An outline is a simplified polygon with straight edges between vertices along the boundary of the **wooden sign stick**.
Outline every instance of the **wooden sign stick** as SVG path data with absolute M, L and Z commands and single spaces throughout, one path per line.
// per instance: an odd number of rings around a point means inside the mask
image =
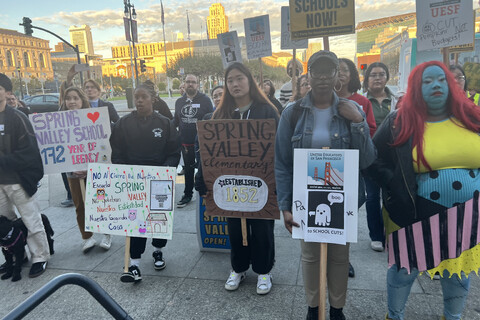
M 259 60 L 260 68 L 260 85 L 261 83 L 260 87 L 263 88 L 263 68 L 262 59 L 260 56 Z
M 243 246 L 248 246 L 247 229 L 246 218 L 241 218 L 241 228 L 242 232 Z
M 82 196 L 82 198 L 85 204 L 86 190 L 85 178 L 79 178 L 80 188 Z
M 327 278 L 326 280 L 327 268 L 327 263 L 328 243 L 320 243 L 320 255 L 319 278 L 319 311 L 318 316 L 319 314 L 319 320 L 326 320 L 326 286 Z M 328 46 L 328 37 L 324 37 L 324 43 L 327 42 L 327 48 Z M 325 147 L 321 149 L 329 149 L 329 147 Z
M 297 73 L 296 54 L 296 50 L 294 47 L 293 51 L 292 70 L 292 79 L 292 98 L 296 96 L 297 80 Z M 293 102 L 293 99 L 292 100 Z
M 129 266 L 130 252 L 130 238 L 128 235 L 126 238 L 125 248 L 124 261 L 124 273 L 128 273 Z

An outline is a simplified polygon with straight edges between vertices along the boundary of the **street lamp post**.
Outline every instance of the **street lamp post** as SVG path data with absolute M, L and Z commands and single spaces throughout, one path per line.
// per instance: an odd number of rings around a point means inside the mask
M 22 85 L 23 87 L 22 81 L 20 65 L 20 62 L 18 62 L 17 73 L 18 71 L 18 76 L 20 84 L 20 90 L 22 99 L 22 101 L 24 97 L 23 90 Z
M 138 73 L 136 55 L 135 40 L 134 33 L 133 20 L 136 19 L 136 14 L 135 10 L 134 5 L 130 3 L 130 0 L 124 0 L 124 13 L 125 17 L 129 19 L 132 47 L 132 52 L 134 63 L 135 78 L 137 86 L 138 84 Z

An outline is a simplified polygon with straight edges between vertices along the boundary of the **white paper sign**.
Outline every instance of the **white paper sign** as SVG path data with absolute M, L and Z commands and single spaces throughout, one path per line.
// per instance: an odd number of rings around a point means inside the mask
M 217 35 L 218 42 L 222 58 L 223 66 L 225 69 L 231 64 L 235 62 L 242 62 L 241 50 L 236 30 L 231 32 L 223 33 Z
M 111 133 L 110 121 L 107 107 L 94 108 L 33 114 L 29 115 L 37 140 L 44 168 L 45 174 L 79 171 L 86 170 L 89 163 L 111 163 L 111 149 L 109 140 Z
M 289 6 L 282 6 L 281 9 L 281 50 L 296 49 L 304 49 L 308 48 L 308 39 L 300 40 L 291 40 L 290 23 L 290 13 Z
M 471 43 L 474 36 L 474 23 L 473 4 L 471 0 L 416 0 L 417 26 L 417 49 L 420 51 L 432 49 L 436 49 L 453 46 L 463 45 Z
M 90 164 L 88 170 L 85 203 L 85 230 L 96 233 L 151 238 L 172 239 L 174 208 L 174 196 L 176 172 L 176 168 L 165 167 L 101 164 Z
M 227 211 L 254 212 L 262 210 L 265 206 L 267 204 L 269 191 L 267 183 L 262 179 L 258 177 L 243 175 L 221 175 L 214 181 L 213 189 L 214 203 L 221 209 Z
M 298 239 L 303 239 L 308 242 L 318 242 L 344 244 L 348 242 L 357 242 L 358 206 L 358 150 L 310 149 L 294 149 L 293 206 L 292 211 L 294 221 L 299 224 L 300 228 L 293 228 L 292 237 Z
M 272 54 L 272 50 L 270 32 L 269 19 L 269 15 L 264 15 L 256 17 L 244 19 L 245 36 L 247 48 L 247 55 L 248 59 L 254 59 L 273 55 Z

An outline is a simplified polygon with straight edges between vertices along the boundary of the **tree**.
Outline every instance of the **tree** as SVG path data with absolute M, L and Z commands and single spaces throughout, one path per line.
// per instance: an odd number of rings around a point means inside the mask
M 157 85 L 160 92 L 165 92 L 166 90 L 167 85 L 163 82 L 159 82 L 161 83 L 157 83 L 159 84 Z
M 175 89 L 179 89 L 179 87 L 181 83 L 181 82 L 178 78 L 174 78 L 172 81 L 172 89 L 177 90 Z

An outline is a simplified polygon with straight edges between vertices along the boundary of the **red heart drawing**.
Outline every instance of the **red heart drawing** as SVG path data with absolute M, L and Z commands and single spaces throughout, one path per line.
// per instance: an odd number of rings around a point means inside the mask
M 100 115 L 99 112 L 96 112 L 92 113 L 88 113 L 87 116 L 94 124 L 98 119 Z

